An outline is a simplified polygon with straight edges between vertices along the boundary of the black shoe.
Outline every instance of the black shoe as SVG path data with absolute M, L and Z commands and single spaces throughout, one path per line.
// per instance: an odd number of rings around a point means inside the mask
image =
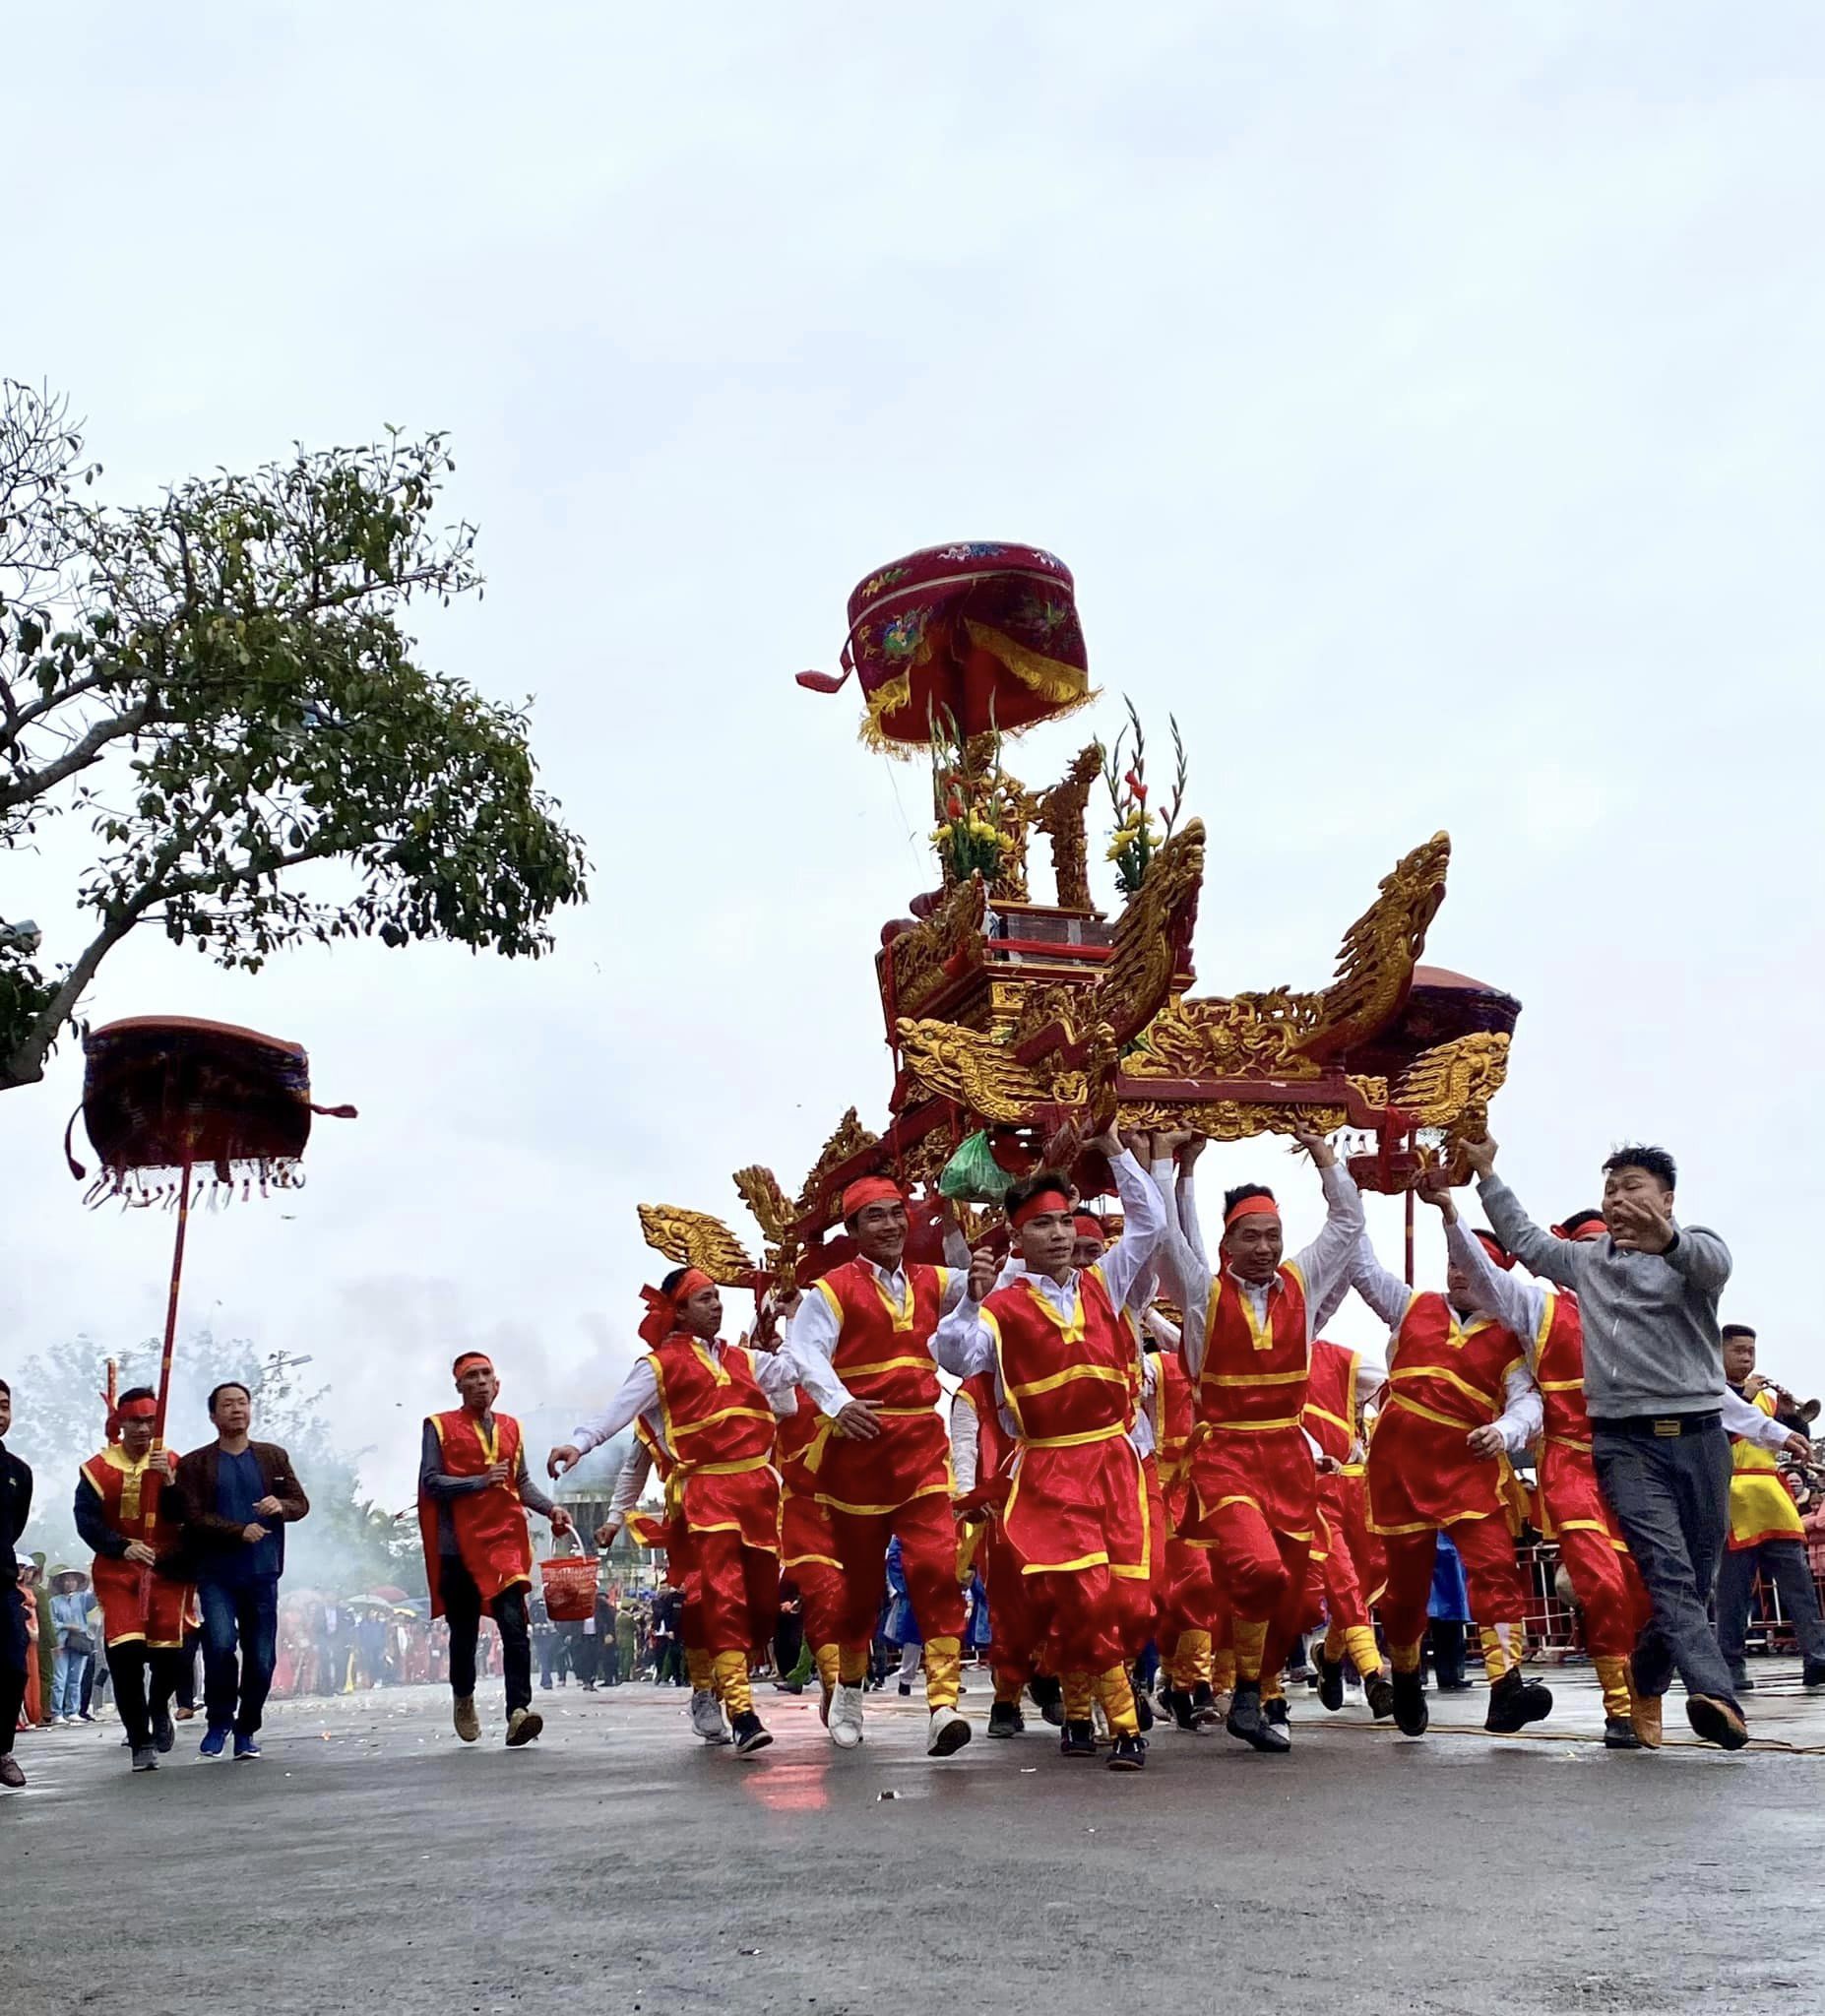
M 1802 1686 L 1808 1690 L 1825 1689 L 1825 1661 L 1816 1661 L 1806 1660 L 1802 1667 Z
M 898 1685 L 898 1692 L 901 1698 L 910 1698 L 912 1691 L 911 1682 L 902 1681 Z
M 1378 1722 L 1388 1720 L 1395 1715 L 1395 1695 L 1393 1687 L 1385 1677 L 1377 1674 L 1368 1676 L 1362 1682 L 1365 1701 L 1370 1708 L 1374 1720 Z
M 1259 1681 L 1237 1680 L 1226 1726 L 1229 1733 L 1263 1752 L 1284 1753 L 1290 1748 L 1290 1733 L 1285 1726 L 1271 1721 L 1263 1710 Z
M 1146 1766 L 1146 1744 L 1138 1734 L 1118 1734 L 1115 1740 L 1113 1751 L 1108 1761 L 1108 1768 L 1113 1771 L 1140 1771 Z
M 1755 1691 L 1755 1683 L 1748 1675 L 1745 1669 L 1739 1666 L 1731 1666 L 1730 1670 L 1733 1691 L 1739 1695 L 1745 1692 Z
M 1540 1682 L 1524 1680 L 1519 1670 L 1512 1670 L 1491 1687 L 1484 1727 L 1487 1732 L 1512 1733 L 1549 1715 L 1553 1704 L 1550 1690 Z
M 1319 1674 L 1318 1695 L 1322 1707 L 1333 1713 L 1340 1712 L 1344 1704 L 1345 1682 L 1345 1670 L 1343 1662 L 1330 1660 L 1321 1649 L 1317 1655 Z
M 1414 1737 L 1424 1735 L 1429 1725 L 1429 1711 L 1425 1698 L 1421 1675 L 1417 1671 L 1406 1672 L 1396 1670 L 1391 1682 L 1392 1711 L 1397 1727 L 1403 1734 Z
M 1028 1691 L 1047 1725 L 1060 1728 L 1064 1726 L 1061 1679 L 1052 1675 L 1037 1675 L 1030 1681 Z
M 1199 1731 L 1214 1730 L 1222 1721 L 1216 1706 L 1214 1691 L 1210 1682 L 1200 1681 L 1195 1684 L 1190 1696 L 1190 1707 L 1193 1727 Z
M 1192 1698 L 1189 1690 L 1167 1689 L 1162 1699 L 1166 1713 L 1174 1725 L 1180 1730 L 1187 1732 L 1197 1732 L 1197 1726 L 1192 1715 Z
M 1060 1740 L 1060 1755 L 1068 1757 L 1093 1757 L 1097 1754 L 1094 1721 L 1065 1721 Z
M 1450 1693 L 1474 1691 L 1475 1682 L 1466 1677 L 1447 1680 L 1441 1680 L 1437 1683 L 1439 1691 Z
M 155 1716 L 152 1725 L 153 1741 L 158 1753 L 167 1755 L 174 1748 L 175 1734 L 173 1724 L 167 1711 Z
M 1154 1728 L 1156 1719 L 1152 1703 L 1145 1691 L 1138 1686 L 1133 1689 L 1139 1733 L 1145 1734 Z
M 1643 1747 L 1629 1717 L 1610 1717 L 1605 1719 L 1605 1745 L 1606 1749 L 1623 1750 L 1639 1749 Z
M 1017 1702 L 997 1702 L 991 1706 L 985 1733 L 988 1738 L 1010 1738 L 1024 1732 L 1024 1718 Z
M 136 1773 L 157 1770 L 157 1751 L 152 1743 L 133 1747 L 131 1754 L 131 1770 Z
M 770 1745 L 774 1739 L 761 1723 L 757 1713 L 751 1709 L 735 1715 L 730 1724 L 735 1754 L 739 1756 L 749 1755 Z
M 1290 1728 L 1290 1704 L 1286 1697 L 1278 1696 L 1264 1703 L 1263 1710 L 1264 1719 L 1271 1725 L 1283 1728 Z

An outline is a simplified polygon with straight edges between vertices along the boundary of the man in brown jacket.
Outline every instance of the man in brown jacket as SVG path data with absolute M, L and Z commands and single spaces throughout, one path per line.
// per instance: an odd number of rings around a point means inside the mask
M 176 1477 L 187 1555 L 194 1574 L 203 1622 L 207 1731 L 199 1746 L 202 1756 L 219 1757 L 232 1732 L 235 1759 L 258 1759 L 257 1735 L 273 1675 L 277 1646 L 277 1585 L 283 1566 L 283 1526 L 306 1516 L 310 1506 L 285 1451 L 277 1444 L 250 1441 L 251 1396 L 247 1386 L 227 1381 L 211 1392 L 207 1406 L 219 1439 L 181 1458 Z

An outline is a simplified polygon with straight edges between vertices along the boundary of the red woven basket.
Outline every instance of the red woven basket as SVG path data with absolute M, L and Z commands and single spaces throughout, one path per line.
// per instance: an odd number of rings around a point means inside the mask
M 593 1616 L 598 1586 L 598 1561 L 595 1555 L 579 1554 L 545 1559 L 538 1564 L 544 1595 L 547 1616 L 554 1622 L 583 1621 Z

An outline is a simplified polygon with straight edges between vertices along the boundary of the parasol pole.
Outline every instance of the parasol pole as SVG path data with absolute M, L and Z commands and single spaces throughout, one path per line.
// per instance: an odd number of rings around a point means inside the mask
M 1416 1209 L 1414 1188 L 1410 1186 L 1404 1192 L 1405 1271 L 1406 1284 L 1410 1289 L 1414 1286 L 1416 1272 L 1415 1251 L 1416 1229 Z
M 164 1433 L 171 1377 L 175 1331 L 190 1200 L 192 1166 L 187 1158 L 182 1166 L 180 1195 L 155 1419 L 152 1461 L 156 1465 L 164 1452 Z M 149 1565 L 141 1567 L 140 1613 L 142 1623 L 150 1618 L 154 1569 Z
M 156 1413 L 153 1449 L 156 1456 L 162 1452 L 173 1357 L 175 1332 L 190 1201 L 192 1163 L 186 1158 L 181 1170 L 181 1185 Z

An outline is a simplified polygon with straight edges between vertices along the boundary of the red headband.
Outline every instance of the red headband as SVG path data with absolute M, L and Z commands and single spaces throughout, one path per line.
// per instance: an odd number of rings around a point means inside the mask
M 1583 1220 L 1574 1229 L 1561 1225 L 1554 1225 L 1550 1228 L 1555 1237 L 1572 1241 L 1587 1241 L 1601 1239 L 1606 1236 L 1606 1227 L 1600 1215 Z
M 1238 1201 L 1227 1214 L 1225 1220 L 1226 1230 L 1243 1217 L 1254 1215 L 1280 1216 L 1278 1204 L 1271 1196 L 1253 1195 Z
M 1070 1211 L 1072 1203 L 1070 1196 L 1056 1186 L 1049 1186 L 1037 1191 L 1009 1213 L 1010 1225 L 1018 1230 L 1036 1217 L 1048 1212 Z
M 1507 1251 L 1493 1233 L 1484 1229 L 1478 1228 L 1473 1232 L 1491 1262 L 1502 1271 L 1511 1271 L 1515 1264 L 1514 1256 Z
M 126 1401 L 117 1407 L 116 1414 L 118 1419 L 155 1420 L 157 1416 L 157 1400 L 152 1395 Z
M 638 1333 L 642 1340 L 656 1349 L 677 1330 L 681 1305 L 699 1291 L 717 1286 L 708 1275 L 696 1267 L 688 1267 L 668 1292 L 644 1286 L 641 1292 L 649 1311 L 639 1326 Z
M 843 1193 L 841 1209 L 845 1221 L 851 1219 L 869 1204 L 879 1202 L 906 1204 L 907 1200 L 901 1188 L 890 1179 L 878 1176 L 859 1178 L 848 1186 Z
M 453 1363 L 453 1376 L 460 1379 L 466 1369 L 478 1365 L 493 1372 L 491 1360 L 485 1354 L 471 1351 L 460 1354 Z
M 1105 1228 L 1097 1217 L 1085 1213 L 1078 1213 L 1074 1219 L 1074 1228 L 1078 1236 L 1102 1241 L 1106 1235 Z

